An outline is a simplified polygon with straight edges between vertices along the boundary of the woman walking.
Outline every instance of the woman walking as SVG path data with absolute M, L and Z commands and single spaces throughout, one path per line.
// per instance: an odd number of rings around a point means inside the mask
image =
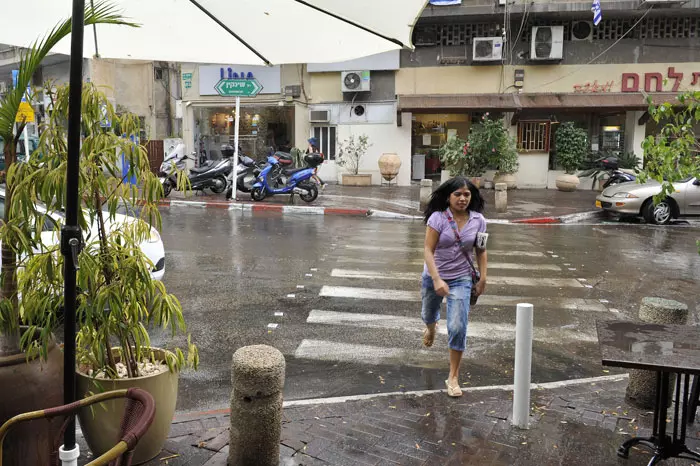
M 422 277 L 422 318 L 426 326 L 422 342 L 427 348 L 433 345 L 443 297 L 447 297 L 446 317 L 448 336 L 450 370 L 446 385 L 448 395 L 454 397 L 462 396 L 458 378 L 461 359 L 466 346 L 467 325 L 470 306 L 484 292 L 487 278 L 486 221 L 483 215 L 484 202 L 477 188 L 464 177 L 455 177 L 442 184 L 433 194 L 424 214 L 424 221 L 427 225 L 424 246 L 425 265 Z M 476 261 L 479 270 L 475 267 L 472 251 L 476 247 Z

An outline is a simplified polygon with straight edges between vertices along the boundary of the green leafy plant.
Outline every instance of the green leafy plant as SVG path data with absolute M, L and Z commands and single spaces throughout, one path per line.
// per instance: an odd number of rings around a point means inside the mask
M 0 274 L 1 287 L 0 292 L 0 356 L 20 353 L 20 316 L 17 289 L 17 258 L 32 253 L 28 230 L 30 223 L 25 215 L 17 217 L 17 213 L 28 214 L 26 205 L 17 209 L 6 208 L 0 230 L 0 239 L 2 243 L 2 270 Z M 42 61 L 56 44 L 71 33 L 71 20 L 67 19 L 57 24 L 43 39 L 36 41 L 21 55 L 17 85 L 0 100 L 0 137 L 7 142 L 5 146 L 5 169 L 7 173 L 5 196 L 6 207 L 12 205 L 15 189 L 14 179 L 17 171 L 17 158 L 16 149 L 18 141 L 26 125 L 26 121 L 16 122 L 16 117 L 22 98 L 25 93 Z M 137 26 L 124 20 L 118 13 L 118 7 L 109 3 L 99 1 L 85 11 L 85 25 L 98 24 L 107 24 Z
M 588 148 L 588 136 L 586 130 L 578 127 L 572 122 L 567 122 L 560 125 L 555 134 L 556 160 L 564 169 L 567 174 L 574 174 L 581 165 L 586 155 Z
M 357 175 L 359 171 L 360 162 L 362 158 L 366 153 L 368 148 L 372 145 L 369 141 L 369 137 L 363 134 L 356 138 L 355 135 L 351 135 L 344 141 L 338 143 L 338 147 L 336 160 L 336 164 L 348 170 L 350 174 Z
M 437 154 L 444 168 L 449 171 L 451 176 L 466 176 L 469 169 L 469 157 L 467 154 L 467 142 L 457 136 L 453 136 L 446 141 L 437 151 Z
M 487 112 L 482 118 L 480 122 L 471 127 L 468 139 L 467 153 L 470 157 L 469 168 L 471 176 L 481 176 L 490 167 L 495 167 L 499 174 L 511 174 L 517 172 L 519 165 L 515 141 L 510 137 L 502 119 L 492 119 Z
M 148 157 L 144 147 L 135 142 L 141 129 L 138 117 L 129 113 L 117 114 L 104 94 L 88 82 L 83 89 L 79 198 L 82 202 L 78 220 L 86 243 L 78 256 L 77 338 L 76 353 L 78 363 L 87 373 L 99 373 L 111 378 L 118 376 L 117 359 L 124 365 L 128 377 L 139 377 L 139 363 L 153 359 L 148 329 L 152 327 L 169 328 L 173 334 L 186 331 L 182 307 L 177 298 L 167 292 L 163 283 L 152 279 L 150 274 L 154 267 L 141 248 L 143 244 L 159 241 L 161 219 L 157 204 L 162 195 L 162 184 L 150 170 Z M 67 86 L 57 89 L 52 112 L 46 123 L 40 142 L 41 161 L 34 157 L 17 173 L 15 198 L 11 208 L 16 216 L 32 209 L 37 201 L 46 208 L 36 208 L 29 217 L 41 219 L 34 226 L 31 239 L 38 251 L 29 258 L 18 275 L 18 289 L 22 296 L 21 309 L 29 328 L 21 340 L 27 353 L 45 350 L 47 340 L 60 321 L 63 303 L 63 257 L 58 246 L 45 245 L 42 234 L 60 234 L 60 225 L 50 213 L 64 210 L 67 155 L 67 129 L 69 90 Z M 165 362 L 172 371 L 198 364 L 198 351 L 187 337 L 187 354 L 179 349 L 167 354 Z M 128 176 L 122 176 L 122 154 L 129 163 Z M 106 115 L 112 128 L 101 127 Z M 132 216 L 119 215 L 118 209 Z M 128 183 L 133 176 L 135 184 Z

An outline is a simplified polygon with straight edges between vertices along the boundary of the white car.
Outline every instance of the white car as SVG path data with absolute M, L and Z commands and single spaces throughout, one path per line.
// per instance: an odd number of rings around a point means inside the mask
M 156 280 L 163 280 L 165 263 L 164 250 L 164 246 L 160 235 L 156 229 L 151 227 L 150 237 L 139 245 L 141 249 L 148 259 L 152 262 L 154 266 L 151 272 L 151 277 Z M 42 234 L 42 242 L 48 246 L 59 245 L 59 238 L 54 229 L 53 225 L 46 225 Z M 109 232 L 115 225 L 124 225 L 140 221 L 136 218 L 131 216 L 116 214 L 115 222 L 110 222 L 107 218 L 105 227 Z M 5 190 L 0 188 L 0 219 L 4 218 L 5 200 Z M 64 214 L 52 212 L 48 214 L 60 225 L 64 223 Z M 95 223 L 90 229 L 95 231 L 98 229 Z

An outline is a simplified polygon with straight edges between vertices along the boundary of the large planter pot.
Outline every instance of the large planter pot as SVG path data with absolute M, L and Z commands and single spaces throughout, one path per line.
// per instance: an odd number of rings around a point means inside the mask
M 562 174 L 557 177 L 555 181 L 556 186 L 560 191 L 571 192 L 576 191 L 580 183 L 579 179 L 576 175 L 570 174 Z
M 28 361 L 25 353 L 0 358 L 0 425 L 19 414 L 63 405 L 63 354 L 54 343 L 49 343 L 47 361 L 41 361 L 37 358 Z M 2 459 L 4 465 L 43 466 L 51 463 L 49 455 L 53 448 L 53 443 L 60 435 L 61 419 L 55 419 L 51 421 L 43 420 L 20 423 L 11 428 L 3 443 Z
M 347 186 L 371 186 L 371 174 L 342 174 L 342 185 Z
M 442 170 L 441 173 L 440 184 L 444 183 L 450 179 L 452 178 L 451 174 L 449 170 Z
M 151 376 L 112 380 L 95 379 L 77 370 L 77 396 L 82 399 L 92 393 L 137 387 L 148 391 L 154 398 L 156 405 L 156 412 L 154 420 L 145 436 L 139 441 L 134 453 L 133 464 L 145 463 L 159 454 L 168 436 L 177 401 L 179 374 L 168 371 Z M 95 456 L 101 455 L 117 444 L 121 420 L 124 412 L 125 401 L 121 398 L 93 406 L 93 409 L 85 408 L 79 412 L 80 426 L 90 449 Z M 160 360 L 164 359 L 165 350 L 154 349 L 155 359 Z
M 508 190 L 517 189 L 517 179 L 515 174 L 496 173 L 493 179 L 494 186 L 499 183 L 505 183 Z
M 392 181 L 398 175 L 400 168 L 402 164 L 401 160 L 397 154 L 393 153 L 383 153 L 378 160 L 378 164 L 380 172 L 385 181 Z

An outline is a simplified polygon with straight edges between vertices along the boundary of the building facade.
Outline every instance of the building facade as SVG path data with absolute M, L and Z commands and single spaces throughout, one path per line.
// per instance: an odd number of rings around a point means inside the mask
M 603 20 L 595 27 L 589 3 L 549 1 L 521 2 L 464 1 L 461 5 L 427 7 L 414 32 L 415 51 L 402 51 L 401 68 L 395 77 L 399 112 L 412 115 L 412 154 L 425 154 L 425 173 L 412 173 L 413 178 L 437 176 L 440 170 L 437 149 L 451 133 L 466 138 L 470 127 L 486 113 L 503 118 L 517 144 L 520 164 L 518 186 L 526 188 L 552 187 L 558 171 L 554 143 L 558 123 L 573 121 L 588 129 L 592 152 L 611 153 L 632 152 L 642 158 L 641 140 L 655 132 L 655 125 L 649 121 L 647 97 L 658 103 L 673 99 L 678 92 L 700 88 L 700 5 L 697 1 L 679 2 L 662 0 L 651 2 L 639 1 L 601 2 Z

